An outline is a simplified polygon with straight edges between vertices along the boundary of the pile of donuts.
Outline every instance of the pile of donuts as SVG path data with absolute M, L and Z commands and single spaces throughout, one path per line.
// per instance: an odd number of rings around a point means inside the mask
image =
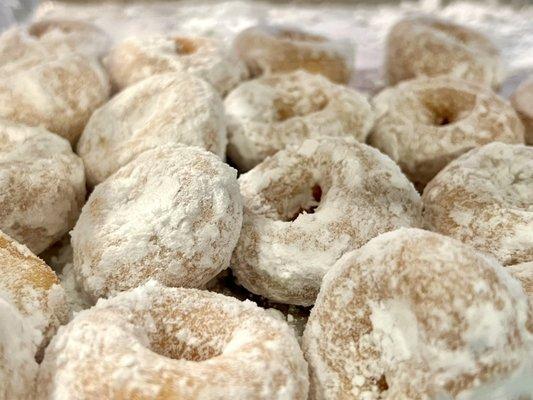
M 396 23 L 387 37 L 384 73 L 389 86 L 371 96 L 352 89 L 354 48 L 287 26 L 254 26 L 243 31 L 231 41 L 193 35 L 141 35 L 116 43 L 97 27 L 84 21 L 49 19 L 14 27 L 0 35 L 0 400 L 62 399 L 339 399 L 370 400 L 433 399 L 533 400 L 533 146 L 533 80 L 522 83 L 509 102 L 496 93 L 504 78 L 500 53 L 485 35 L 447 21 L 418 15 Z M 58 253 L 69 260 L 58 268 Z

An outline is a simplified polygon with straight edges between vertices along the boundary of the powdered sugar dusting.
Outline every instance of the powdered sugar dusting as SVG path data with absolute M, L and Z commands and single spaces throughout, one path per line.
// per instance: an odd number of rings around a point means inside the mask
M 240 230 L 242 218 L 242 203 L 236 179 L 236 171 L 220 161 L 218 157 L 199 148 L 180 145 L 166 145 L 145 151 L 95 188 L 84 208 L 71 236 L 74 253 L 74 263 L 77 279 L 83 289 L 95 300 L 139 285 L 151 278 L 157 279 L 170 286 L 200 287 L 222 270 L 229 266 L 229 259 Z
M 311 368 L 312 391 L 317 399 L 348 396 L 367 399 L 390 398 L 442 398 L 475 399 L 519 399 L 533 391 L 533 384 L 528 377 L 532 372 L 533 336 L 530 330 L 531 315 L 528 301 L 519 283 L 497 262 L 452 239 L 417 229 L 402 229 L 376 237 L 358 250 L 345 255 L 325 277 L 322 288 L 304 333 L 304 349 Z
M 41 368 L 38 382 L 43 398 L 51 395 L 63 399 L 71 393 L 82 393 L 88 396 L 121 397 L 130 398 L 133 394 L 153 398 L 164 395 L 176 398 L 191 399 L 196 397 L 209 398 L 221 393 L 236 399 L 268 399 L 305 400 L 307 396 L 307 367 L 295 338 L 289 327 L 248 301 L 242 302 L 217 294 L 199 290 L 166 288 L 152 281 L 138 288 L 104 301 L 100 300 L 92 309 L 82 312 L 54 338 L 48 349 Z

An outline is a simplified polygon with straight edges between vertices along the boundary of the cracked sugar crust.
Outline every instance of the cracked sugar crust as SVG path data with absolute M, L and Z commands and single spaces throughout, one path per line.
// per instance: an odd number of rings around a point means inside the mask
M 533 148 L 522 145 L 512 145 L 501 143 L 491 143 L 480 148 L 472 150 L 451 163 L 428 184 L 423 195 L 425 226 L 431 230 L 453 237 L 482 251 L 492 254 L 505 266 L 533 260 Z
M 337 41 L 330 41 L 326 37 L 309 33 L 290 26 L 258 25 L 244 30 L 238 34 L 234 41 L 234 47 L 238 55 L 247 65 L 252 76 L 267 75 L 275 73 L 289 72 L 302 69 L 315 74 L 320 74 L 337 83 L 347 84 L 352 74 L 351 65 L 354 65 L 354 60 L 355 49 L 346 43 Z
M 0 399 L 5 400 L 28 400 L 32 398 L 36 378 L 38 370 L 38 365 L 35 359 L 35 355 L 37 347 L 35 342 L 36 332 L 24 319 L 18 310 L 0 295 Z
M 65 138 L 74 144 L 81 133 L 92 112 L 108 99 L 110 90 L 107 76 L 97 60 L 73 53 L 56 58 L 50 58 L 34 62 L 33 60 L 23 67 L 6 71 L 0 65 L 0 117 L 15 122 L 31 126 L 41 126 Z
M 523 123 L 525 128 L 525 135 L 526 143 L 533 146 L 533 76 L 530 76 L 527 80 L 521 83 L 511 97 L 511 103 L 517 112 Z
M 524 143 L 524 129 L 516 113 L 508 103 L 489 89 L 472 83 L 447 77 L 423 78 L 401 83 L 395 87 L 383 90 L 372 101 L 377 115 L 375 125 L 368 142 L 391 157 L 417 186 L 423 187 L 448 163 L 471 148 L 495 141 L 510 143 Z
M 242 170 L 248 171 L 264 159 L 291 144 L 300 143 L 306 139 L 328 136 L 341 137 L 352 137 L 363 143 L 374 122 L 374 115 L 370 105 L 364 95 L 346 87 L 335 84 L 322 76 L 300 70 L 293 72 L 263 77 L 243 83 L 231 92 L 224 101 L 228 122 L 228 156 Z
M 290 146 L 269 158 L 239 178 L 240 187 L 244 202 L 243 228 L 232 258 L 231 266 L 238 283 L 250 291 L 278 302 L 299 305 L 312 305 L 319 290 L 323 276 L 336 261 L 346 252 L 359 247 L 378 234 L 404 226 L 421 226 L 421 200 L 413 186 L 389 158 L 370 146 L 351 140 L 336 138 L 323 138 L 315 140 L 308 140 L 297 146 Z
M 400 229 L 379 236 L 357 250 L 346 254 L 326 276 L 304 333 L 304 353 L 311 369 L 311 399 L 334 399 L 355 398 L 364 400 L 425 399 L 447 398 L 462 399 L 512 400 L 529 399 L 533 389 L 533 383 L 530 378 L 533 371 L 533 311 L 519 283 L 495 260 L 453 239 L 418 229 Z
M 248 77 L 248 72 L 246 66 L 224 42 L 219 39 L 204 37 L 171 35 L 167 36 L 134 37 L 127 39 L 113 48 L 105 58 L 104 63 L 114 85 L 120 90 L 134 83 L 153 75 L 164 73 L 187 73 L 195 75 L 211 83 L 221 95 L 225 94 L 239 83 Z
M 70 312 L 67 304 L 64 290 L 60 285 L 58 277 L 42 260 L 37 257 L 25 246 L 17 242 L 0 231 L 0 282 L 0 296 L 18 309 L 29 328 L 36 330 L 32 334 L 35 348 L 39 347 L 38 359 L 46 345 L 60 325 L 68 321 Z
M 527 262 L 513 265 L 507 267 L 508 271 L 510 272 L 513 277 L 520 281 L 526 293 L 529 297 L 533 303 L 533 261 L 530 262 Z
M 423 76 L 433 76 L 446 75 L 498 88 L 503 81 L 504 77 L 503 69 L 498 50 L 490 40 L 480 33 L 469 28 L 436 18 L 426 17 L 415 17 L 402 20 L 395 25 L 388 34 L 385 57 L 385 73 L 390 84 L 395 84 L 400 81 Z
M 73 153 L 68 142 L 42 128 L 35 128 L 14 124 L 7 121 L 0 121 L 0 229 L 38 254 L 58 240 L 74 226 L 85 200 L 86 189 L 83 163 L 80 158 Z
M 146 398 L 191 400 L 196 399 L 303 400 L 307 398 L 308 385 L 307 366 L 293 332 L 287 325 L 249 301 L 242 302 L 219 294 L 194 289 L 168 288 L 153 281 L 107 300 L 101 300 L 92 309 L 80 312 L 73 321 L 61 329 L 48 348 L 39 373 L 37 399 L 70 399 L 73 392 L 78 399 L 101 398 Z
M 225 164 L 215 155 L 199 148 L 180 145 L 166 145 L 145 151 L 116 172 L 95 188 L 83 209 L 77 224 L 71 233 L 76 277 L 81 287 L 94 301 L 140 285 L 153 277 L 168 286 L 201 287 L 222 270 L 228 267 L 231 254 L 237 240 L 242 222 L 242 202 L 234 169 Z
M 84 161 L 89 185 L 93 186 L 101 182 L 140 153 L 150 148 L 164 144 L 180 143 L 202 147 L 224 159 L 227 140 L 223 105 L 219 95 L 208 83 L 192 75 L 186 74 L 164 74 L 148 78 L 120 92 L 110 101 L 93 113 L 78 143 L 77 151 Z

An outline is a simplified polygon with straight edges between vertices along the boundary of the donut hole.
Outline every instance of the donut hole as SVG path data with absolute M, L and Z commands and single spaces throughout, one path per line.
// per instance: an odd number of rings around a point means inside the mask
M 473 94 L 461 91 L 451 88 L 439 88 L 434 90 L 427 90 L 419 93 L 419 98 L 425 112 L 422 113 L 423 123 L 433 126 L 442 127 L 452 124 L 459 121 L 469 115 L 474 109 L 477 97 Z
M 279 213 L 282 221 L 289 222 L 295 221 L 301 214 L 313 214 L 320 204 L 323 194 L 322 188 L 318 182 L 309 187 L 305 187 L 300 190 L 291 198 L 287 199 L 282 209 Z
M 43 21 L 35 23 L 28 28 L 28 32 L 32 37 L 40 38 L 46 34 L 53 31 L 59 31 L 66 34 L 76 31 L 80 29 L 80 24 L 73 21 Z
M 276 98 L 273 103 L 275 111 L 275 117 L 277 122 L 282 122 L 295 117 L 301 117 L 324 110 L 327 106 L 329 102 L 327 96 L 322 92 L 318 91 L 310 95 L 303 95 L 300 93 L 291 93 L 287 96 Z
M 323 42 L 327 40 L 320 35 L 316 35 L 301 31 L 284 28 L 277 31 L 277 38 L 281 39 L 293 41 L 308 42 Z
M 198 46 L 199 47 L 197 42 L 191 39 L 183 37 L 175 37 L 174 40 L 176 48 L 176 52 L 180 55 L 189 55 L 194 53 L 198 50 Z
M 233 324 L 229 323 L 230 318 L 223 313 L 216 312 L 213 305 L 208 303 L 199 304 L 193 307 L 186 313 L 177 313 L 175 304 L 169 302 L 160 307 L 156 304 L 152 309 L 152 319 L 155 324 L 155 330 L 148 326 L 149 330 L 150 350 L 162 356 L 173 359 L 200 362 L 220 356 L 231 339 L 234 329 Z

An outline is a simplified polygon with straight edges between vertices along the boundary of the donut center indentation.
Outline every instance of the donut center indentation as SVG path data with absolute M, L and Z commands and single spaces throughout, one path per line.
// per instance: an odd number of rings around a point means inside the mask
M 276 112 L 275 118 L 279 123 L 295 117 L 301 117 L 321 111 L 326 108 L 329 102 L 324 93 L 317 92 L 310 96 L 294 92 L 296 93 L 289 93 L 283 98 L 276 98 L 274 101 L 274 108 Z
M 303 198 L 304 201 L 299 204 L 295 213 L 294 210 L 287 220 L 287 222 L 296 220 L 300 214 L 313 214 L 319 205 L 322 198 L 322 187 L 318 184 L 314 184 L 311 189 L 307 199 Z
M 474 108 L 476 103 L 476 95 L 451 88 L 438 88 L 419 92 L 420 100 L 423 108 L 422 117 L 424 124 L 439 127 L 444 127 L 457 122 L 470 115 Z
M 180 55 L 188 55 L 192 54 L 196 52 L 198 48 L 198 44 L 194 41 L 190 39 L 182 37 L 177 37 L 174 39 L 176 47 L 176 52 Z
M 33 25 L 28 29 L 28 33 L 33 37 L 40 38 L 50 32 L 55 31 L 53 30 L 59 31 L 62 33 L 67 34 L 75 31 L 77 29 L 71 23 L 64 21 L 66 22 L 45 22 L 37 23 Z
M 310 42 L 323 42 L 327 39 L 319 35 L 316 35 L 296 30 L 286 29 L 280 29 L 277 35 L 280 39 L 284 39 L 293 41 Z

